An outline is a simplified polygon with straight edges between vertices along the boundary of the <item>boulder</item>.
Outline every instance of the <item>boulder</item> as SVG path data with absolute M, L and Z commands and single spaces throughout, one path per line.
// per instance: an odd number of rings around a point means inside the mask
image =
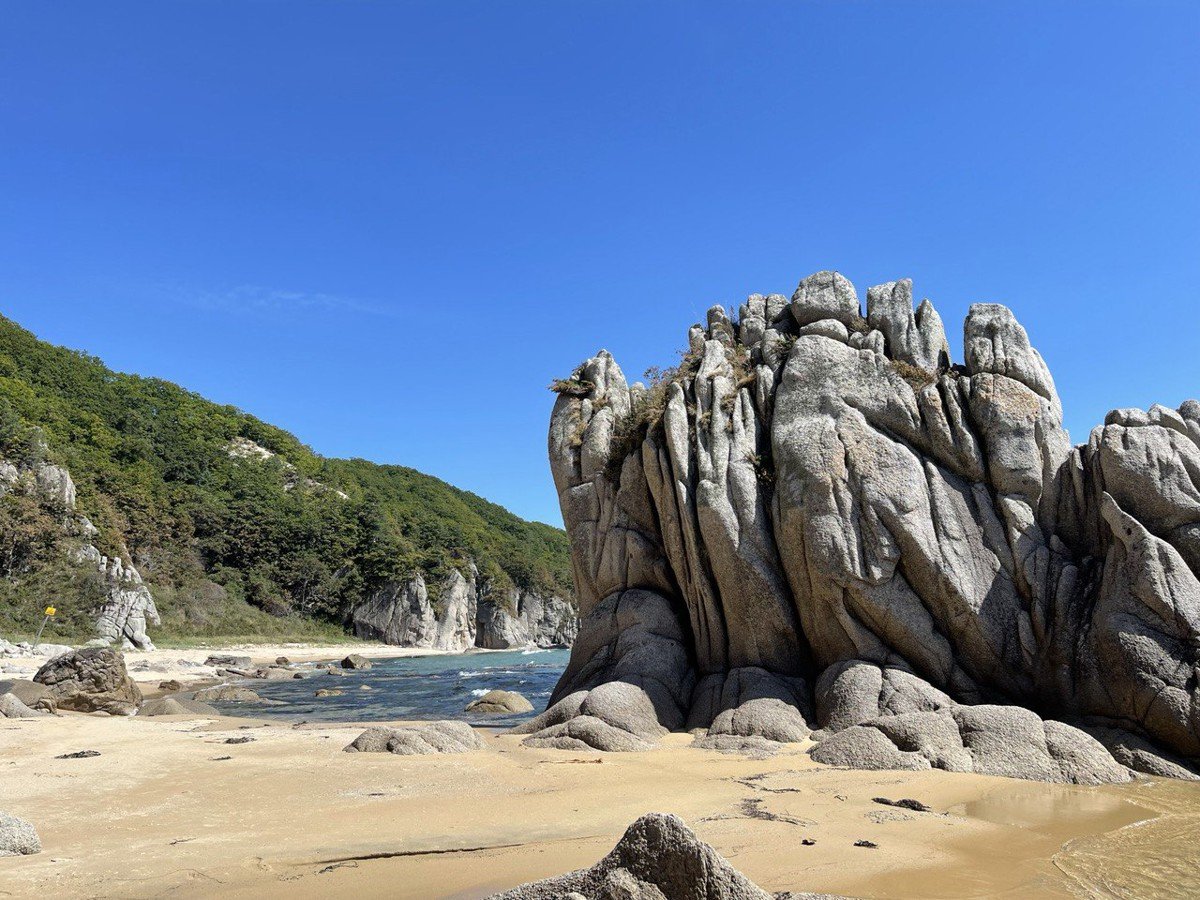
M 753 759 L 764 759 L 775 755 L 784 749 L 784 743 L 755 735 L 744 736 L 722 733 L 710 733 L 696 736 L 691 744 L 694 749 L 710 750 L 729 755 L 741 755 Z
M 355 653 L 347 656 L 341 662 L 342 669 L 364 670 L 372 668 L 372 663 L 364 656 Z
M 215 654 L 207 657 L 203 665 L 219 668 L 249 669 L 252 665 L 252 657 L 245 655 L 221 654 Z
M 580 742 L 596 741 L 590 748 L 630 750 L 647 748 L 669 730 L 684 725 L 686 707 L 695 679 L 683 642 L 683 630 L 671 607 L 656 593 L 645 590 L 630 590 L 604 598 L 586 617 L 589 633 L 587 641 L 573 650 L 572 660 L 555 690 L 549 709 L 513 730 L 533 736 L 528 745 L 578 749 Z M 592 720 L 572 729 L 558 728 L 575 715 Z
M 0 857 L 35 854 L 41 852 L 42 848 L 41 842 L 34 828 L 29 822 L 6 813 L 0 812 Z
M 811 752 L 812 759 L 827 765 L 861 769 L 884 770 L 919 770 L 932 768 L 930 762 L 919 753 L 901 750 L 877 729 L 857 725 L 843 730 L 820 742 Z
M 36 682 L 17 679 L 0 680 L 0 695 L 12 694 L 25 705 L 31 708 L 48 712 L 54 712 L 56 708 L 50 689 L 44 685 Z
M 30 708 L 15 695 L 11 693 L 0 694 L 0 718 L 32 718 L 46 716 L 48 713 Z
M 702 727 L 707 720 L 709 736 L 726 735 L 738 737 L 758 737 L 779 743 L 804 741 L 809 735 L 810 727 L 803 711 L 809 707 L 807 683 L 803 679 L 778 676 L 759 667 L 744 667 L 732 670 L 728 674 L 707 676 L 699 682 L 692 700 L 692 708 L 688 724 L 690 728 Z
M 199 690 L 193 694 L 192 699 L 196 701 L 205 702 L 259 702 L 263 699 L 255 692 L 247 688 L 235 685 L 219 685 Z
M 484 743 L 468 724 L 452 721 L 439 721 L 427 724 L 394 728 L 375 727 L 368 729 L 344 749 L 348 752 L 388 752 L 399 755 L 423 755 L 439 753 L 462 753 L 485 748 Z
M 517 692 L 498 690 L 492 690 L 467 704 L 464 711 L 482 714 L 512 714 L 532 712 L 534 707 L 524 696 Z
M 590 868 L 522 886 L 494 895 L 491 900 L 559 900 L 574 895 L 590 900 L 736 900 L 771 900 L 771 895 L 759 888 L 735 869 L 710 846 L 702 841 L 676 816 L 652 812 L 634 822 L 609 854 Z
M 314 692 L 314 697 L 319 698 L 342 696 L 345 692 L 338 689 L 319 689 Z
M 831 319 L 846 325 L 853 325 L 862 318 L 859 301 L 854 286 L 838 272 L 822 271 L 809 276 L 800 281 L 791 301 L 792 316 L 798 326 L 805 326 L 818 321 Z
M 107 648 L 84 648 L 55 658 L 42 666 L 34 677 L 34 681 L 47 686 L 52 701 L 60 709 L 82 712 L 103 712 L 115 715 L 134 715 L 142 700 L 141 692 L 127 672 L 122 654 Z
M 144 717 L 167 716 L 216 716 L 220 714 L 216 709 L 201 701 L 179 697 L 168 697 L 155 699 L 144 702 L 138 711 L 138 715 Z
M 163 691 L 169 693 L 176 693 L 183 690 L 183 685 L 180 681 L 173 679 L 169 679 L 160 682 L 158 688 Z
M 614 726 L 602 719 L 591 715 L 578 715 L 558 724 L 540 730 L 523 740 L 523 745 L 534 748 L 582 751 L 626 752 L 652 750 L 656 744 L 626 730 Z
M 1089 727 L 1087 731 L 1104 745 L 1116 761 L 1134 771 L 1151 775 L 1189 780 L 1200 781 L 1200 776 L 1189 767 L 1188 761 L 1163 750 L 1144 738 L 1120 728 L 1102 725 Z
M 1128 782 L 1133 775 L 1099 741 L 1079 729 L 1058 721 L 1043 721 L 1036 713 L 1020 707 L 987 705 L 959 706 L 940 712 L 913 712 L 883 717 L 839 731 L 821 740 L 811 751 L 812 759 L 830 765 L 867 769 L 940 769 L 1059 783 L 1092 785 Z

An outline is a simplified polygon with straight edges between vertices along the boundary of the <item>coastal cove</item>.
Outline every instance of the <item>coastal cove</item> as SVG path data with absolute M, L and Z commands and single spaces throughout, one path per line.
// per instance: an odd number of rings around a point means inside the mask
M 0 258 L 0 900 L 1200 900 L 1200 353 L 1191 285 L 1198 283 L 1200 2 L 1067 4 L 795 3 L 230 3 L 12 3 L 2 33 Z

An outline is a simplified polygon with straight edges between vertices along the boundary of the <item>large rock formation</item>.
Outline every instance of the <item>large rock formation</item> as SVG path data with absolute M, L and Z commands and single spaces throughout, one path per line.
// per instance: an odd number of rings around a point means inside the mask
M 454 569 L 431 592 L 421 574 L 385 585 L 352 610 L 351 625 L 356 637 L 401 646 L 424 647 L 459 653 L 473 647 L 497 649 L 570 646 L 577 630 L 576 612 L 569 602 L 561 598 L 513 588 L 502 592 L 492 587 L 471 564 L 465 574 Z
M 107 581 L 107 599 L 97 612 L 96 631 L 100 640 L 120 646 L 124 649 L 151 650 L 155 649 L 146 629 L 148 625 L 159 626 L 161 622 L 153 596 L 134 566 L 117 558 L 104 557 L 88 543 L 80 553 L 94 562 Z
M 734 320 L 719 306 L 691 330 L 684 362 L 648 388 L 628 383 L 613 357 L 603 350 L 561 383 L 548 434 L 550 459 L 570 542 L 582 626 L 570 662 L 539 725 L 551 739 L 587 715 L 644 742 L 655 739 L 643 716 L 629 722 L 591 697 L 617 682 L 639 693 L 660 728 L 797 739 L 813 726 L 831 747 L 817 754 L 848 764 L 907 764 L 1090 783 L 1127 776 L 1087 729 L 1127 766 L 1183 773 L 1200 758 L 1200 403 L 1112 412 L 1084 446 L 1071 446 L 1051 373 L 1010 310 L 992 303 L 972 306 L 964 327 L 965 363 L 952 366 L 942 321 L 927 299 L 914 310 L 908 279 L 869 289 L 864 317 L 853 285 L 836 272 L 804 278 L 792 297 L 751 295 Z M 1014 740 L 1025 750 L 1001 753 Z

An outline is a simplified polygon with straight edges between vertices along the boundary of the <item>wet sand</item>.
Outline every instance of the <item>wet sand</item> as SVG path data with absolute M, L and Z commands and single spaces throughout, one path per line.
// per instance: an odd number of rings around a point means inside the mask
M 1080 896 L 1185 897 L 1199 890 L 1200 784 L 1157 781 L 1101 788 L 1066 787 L 943 772 L 853 772 L 820 767 L 799 750 L 761 761 L 691 749 L 687 735 L 672 735 L 658 752 L 607 755 L 528 750 L 515 737 L 486 734 L 487 750 L 454 756 L 409 757 L 341 752 L 362 727 L 350 725 L 294 726 L 241 719 L 127 719 L 70 715 L 59 718 L 0 722 L 0 808 L 34 822 L 46 848 L 35 857 L 0 859 L 0 894 L 24 897 L 479 897 L 514 885 L 591 864 L 609 850 L 628 824 L 647 811 L 675 812 L 763 888 L 885 898 Z M 875 796 L 917 798 L 934 809 L 922 814 L 875 804 Z M 100 750 L 99 758 L 56 761 L 55 755 L 83 749 Z M 247 735 L 253 743 L 226 745 L 225 738 Z M 857 840 L 874 841 L 877 849 L 854 847 Z

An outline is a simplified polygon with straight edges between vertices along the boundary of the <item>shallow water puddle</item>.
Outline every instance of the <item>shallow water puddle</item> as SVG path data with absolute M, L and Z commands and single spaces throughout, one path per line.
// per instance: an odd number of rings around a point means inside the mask
M 1067 841 L 1080 836 L 1111 831 L 1155 816 L 1155 810 L 1139 806 L 1129 798 L 1114 794 L 1103 788 L 1083 788 L 1076 786 L 1018 782 L 1012 786 L 949 809 L 948 813 L 999 825 L 1014 826 L 1035 831 Z
M 1158 811 L 1157 817 L 1126 827 L 1070 842 L 1053 860 L 1075 895 L 1085 897 L 1138 898 L 1195 898 L 1200 896 L 1200 783 L 1157 780 L 1137 788 L 1137 801 Z
M 1153 805 L 1139 803 L 1145 785 L 1094 788 L 1013 781 L 979 798 L 949 808 L 946 815 L 961 822 L 962 837 L 953 836 L 941 846 L 946 855 L 936 863 L 872 878 L 855 886 L 863 897 L 886 898 L 1033 897 L 1153 897 L 1157 893 L 1112 891 L 1104 887 L 1105 877 L 1093 863 L 1092 847 L 1119 845 L 1126 833 L 1154 825 L 1160 812 Z M 1175 842 L 1172 859 L 1182 852 L 1183 845 Z M 1165 893 L 1160 896 L 1197 896 Z

